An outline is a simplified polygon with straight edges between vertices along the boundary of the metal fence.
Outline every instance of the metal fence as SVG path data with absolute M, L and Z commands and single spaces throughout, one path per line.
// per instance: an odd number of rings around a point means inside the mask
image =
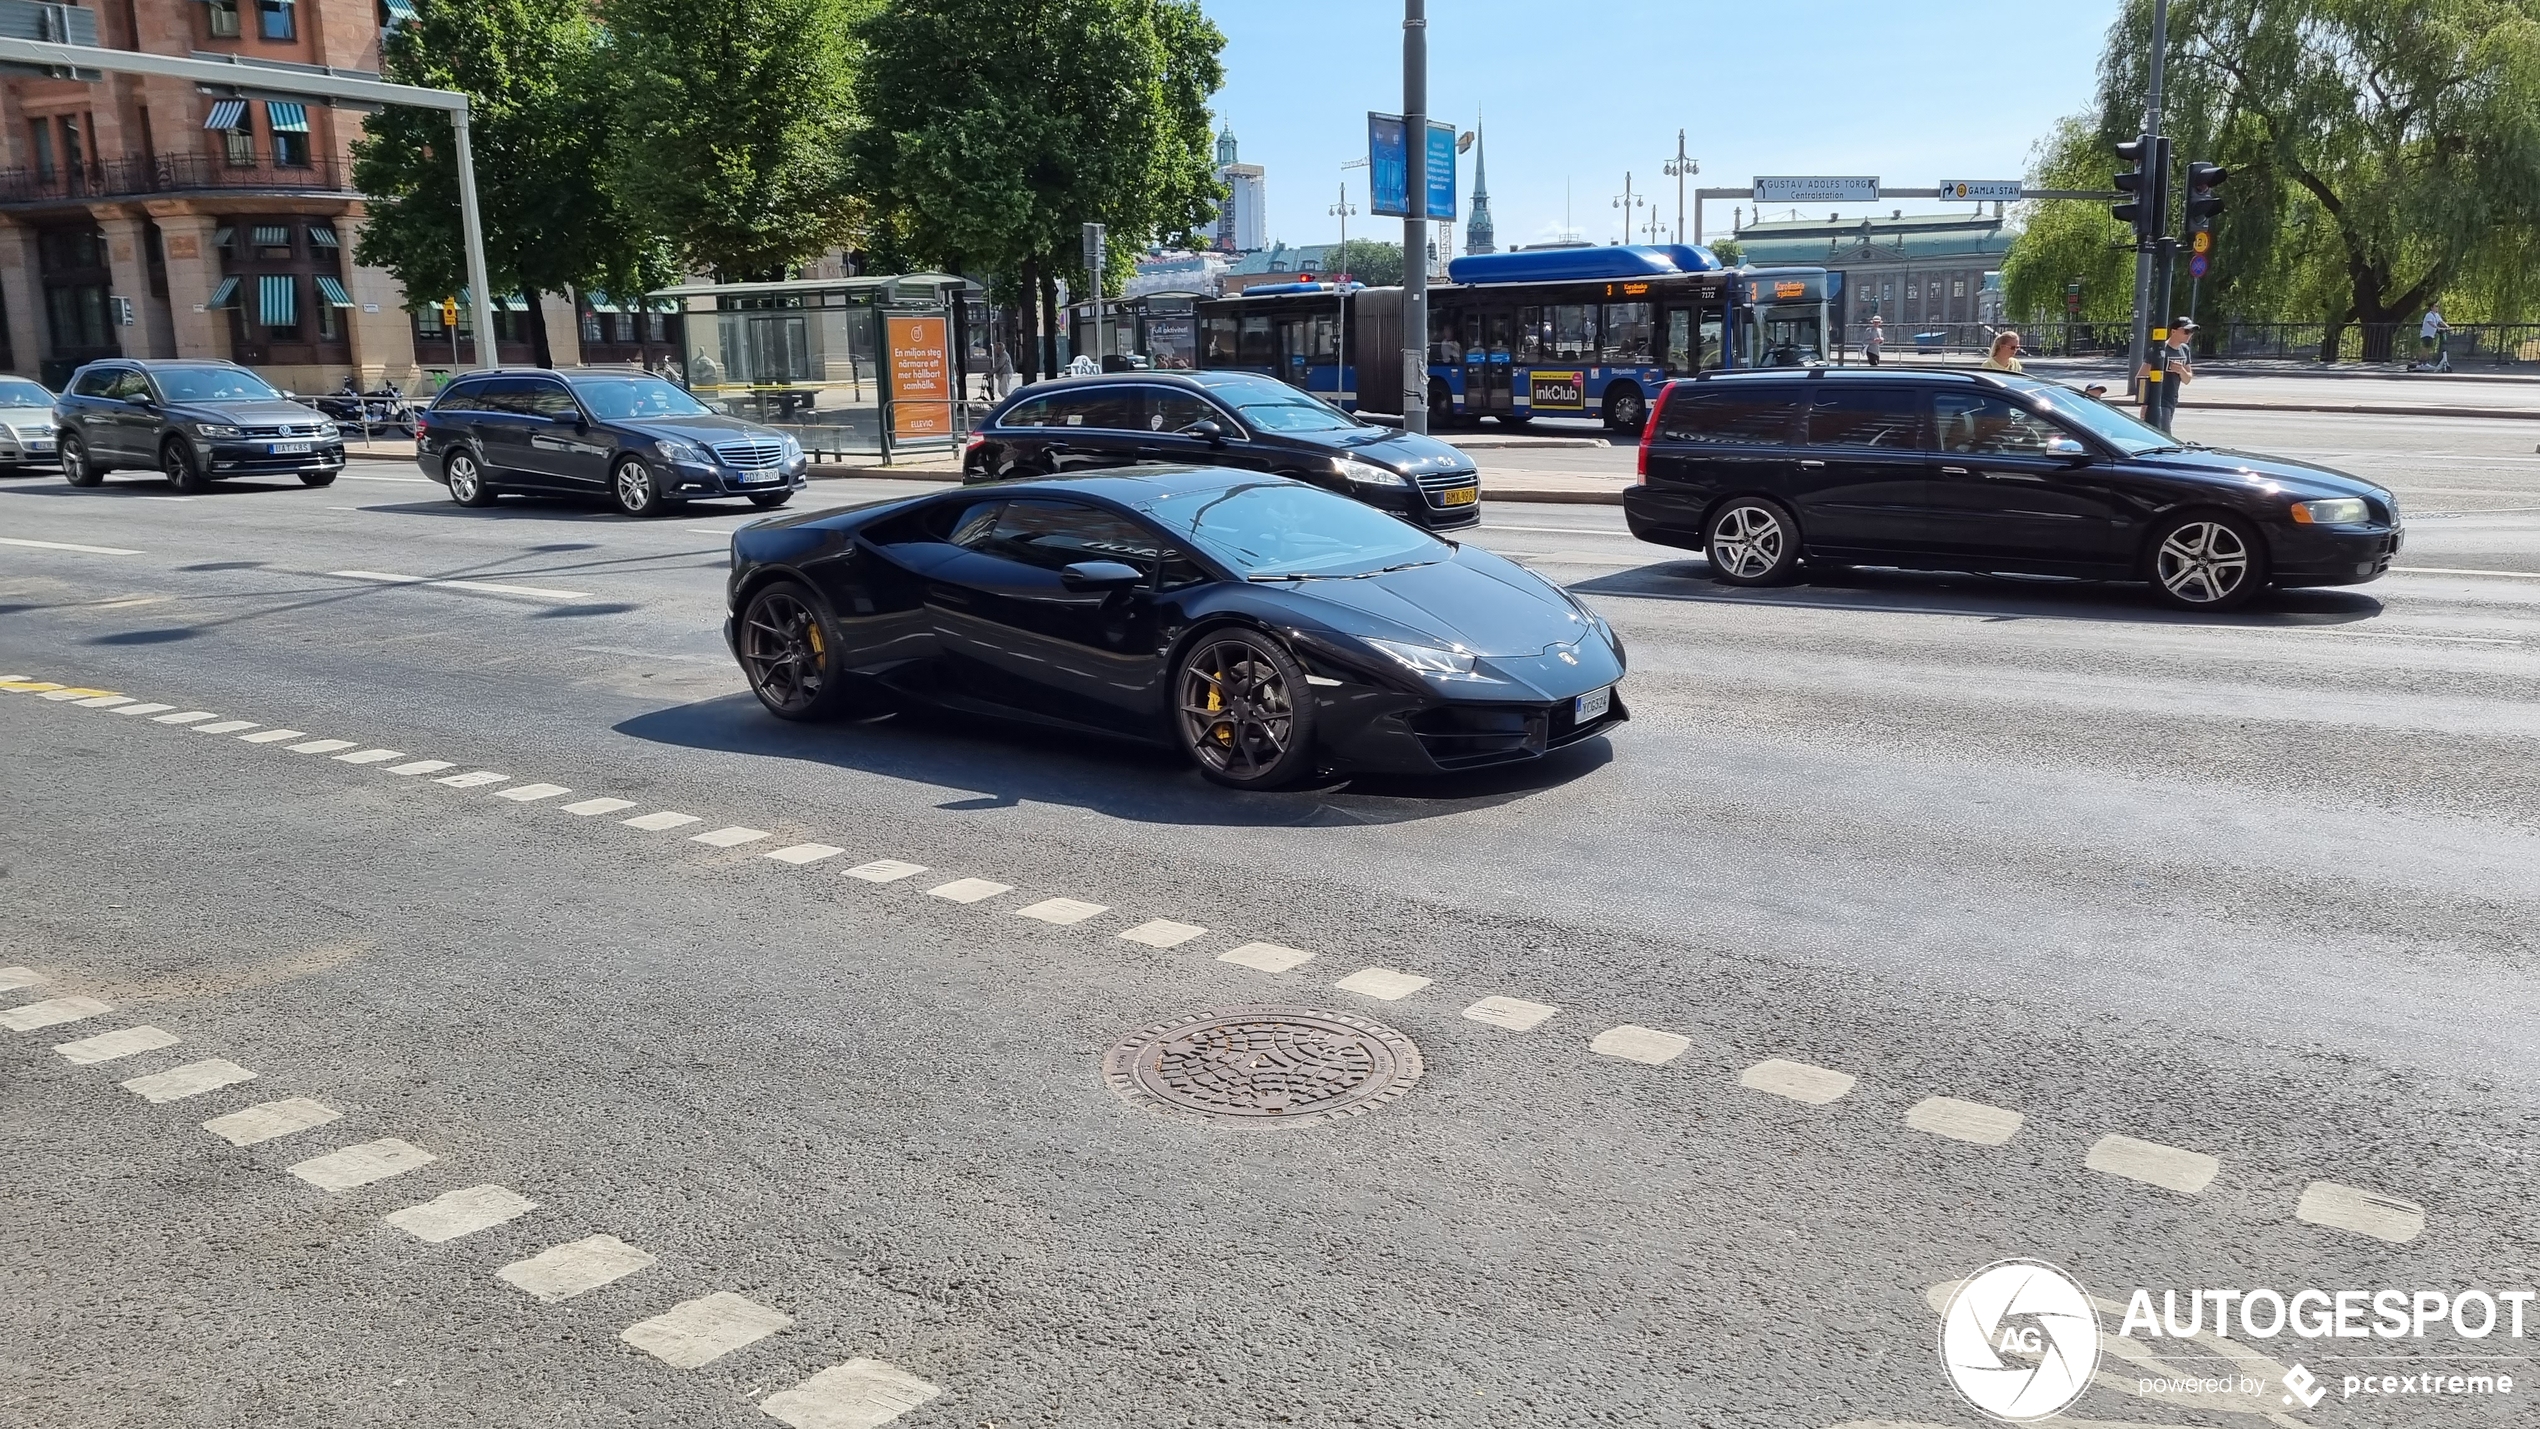
M 2347 324 L 2338 330 L 2336 348 L 2323 355 L 2330 328 L 2324 323 L 2230 321 L 2200 327 L 2194 348 L 2200 361 L 2227 361 L 2235 359 L 2406 365 L 2420 357 L 2417 323 Z M 2540 324 L 2457 324 L 2443 338 L 2443 353 L 2453 368 L 2540 365 Z M 2052 323 L 2007 325 L 2021 335 L 2023 354 L 2030 356 L 2123 358 L 2129 351 L 2131 335 L 2127 323 Z M 2001 327 L 1977 323 L 1951 323 L 1888 330 L 1884 348 L 1890 356 L 1983 354 Z M 1855 322 L 1844 329 L 1845 347 L 1858 354 L 1867 326 Z
M 171 154 L 147 158 L 66 164 L 48 169 L 0 168 L 0 204 L 33 203 L 218 189 L 240 189 L 346 193 L 351 187 L 342 166 L 331 158 L 314 158 L 306 164 L 276 165 L 259 160 L 238 165 L 202 154 Z

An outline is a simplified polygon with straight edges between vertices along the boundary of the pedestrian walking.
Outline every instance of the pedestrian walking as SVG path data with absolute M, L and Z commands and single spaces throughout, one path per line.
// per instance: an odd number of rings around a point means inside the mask
M 995 347 L 993 361 L 994 394 L 999 401 L 1011 394 L 1015 387 L 1017 374 L 1010 351 L 1004 343 L 997 343 Z
M 1880 365 L 1884 342 L 1884 331 L 1881 317 L 1874 313 L 1869 319 L 1863 347 L 1868 365 L 1875 367 Z
M 2429 306 L 2421 321 L 2419 343 L 2419 360 L 2411 366 L 2411 370 L 2449 372 L 2448 354 L 2444 336 L 2452 329 L 2441 313 L 2439 302 Z
M 2136 376 L 2143 398 L 2144 421 L 2165 433 L 2169 432 L 2182 389 L 2193 377 L 2190 348 L 2196 325 L 2191 318 L 2181 317 L 2174 321 L 2162 350 L 2165 371 L 2163 381 L 2144 381 L 2146 369 L 2138 368 Z
M 2004 330 L 1995 335 L 1987 361 L 1983 364 L 1984 369 L 2017 373 L 2025 371 L 2018 355 L 2021 343 L 2020 335 L 2016 331 Z

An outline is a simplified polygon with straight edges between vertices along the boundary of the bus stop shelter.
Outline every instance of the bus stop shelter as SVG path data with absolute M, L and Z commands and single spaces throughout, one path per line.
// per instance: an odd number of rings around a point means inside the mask
M 953 446 L 967 433 L 971 409 L 965 400 L 973 349 L 966 330 L 982 289 L 951 273 L 917 273 L 887 276 L 682 285 L 657 291 L 650 297 L 676 303 L 684 314 L 683 378 L 692 394 L 708 404 L 789 433 L 815 454 L 844 457 Z

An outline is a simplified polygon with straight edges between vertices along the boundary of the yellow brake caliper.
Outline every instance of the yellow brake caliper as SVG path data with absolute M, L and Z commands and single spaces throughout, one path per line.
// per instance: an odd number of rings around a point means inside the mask
M 1208 692 L 1207 711 L 1213 714 L 1220 712 L 1223 708 L 1219 692 L 1225 677 L 1224 671 L 1215 672 Z M 1223 746 L 1231 746 L 1233 739 L 1233 727 L 1230 721 L 1220 721 L 1212 725 L 1209 733 Z

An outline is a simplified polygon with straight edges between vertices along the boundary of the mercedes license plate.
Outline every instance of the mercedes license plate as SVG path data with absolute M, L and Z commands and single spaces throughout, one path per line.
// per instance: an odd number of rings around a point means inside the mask
M 1574 705 L 1574 724 L 1583 725 L 1606 715 L 1611 705 L 1612 687 L 1607 687 L 1575 698 Z
M 780 480 L 782 476 L 781 471 L 771 469 L 754 471 L 744 471 L 740 473 L 740 481 L 745 484 L 765 483 Z
M 269 453 L 274 456 L 310 454 L 314 449 L 310 442 L 280 442 L 269 445 Z
M 1448 507 L 1455 507 L 1475 504 L 1478 499 L 1478 486 L 1453 489 L 1441 493 L 1441 505 Z

